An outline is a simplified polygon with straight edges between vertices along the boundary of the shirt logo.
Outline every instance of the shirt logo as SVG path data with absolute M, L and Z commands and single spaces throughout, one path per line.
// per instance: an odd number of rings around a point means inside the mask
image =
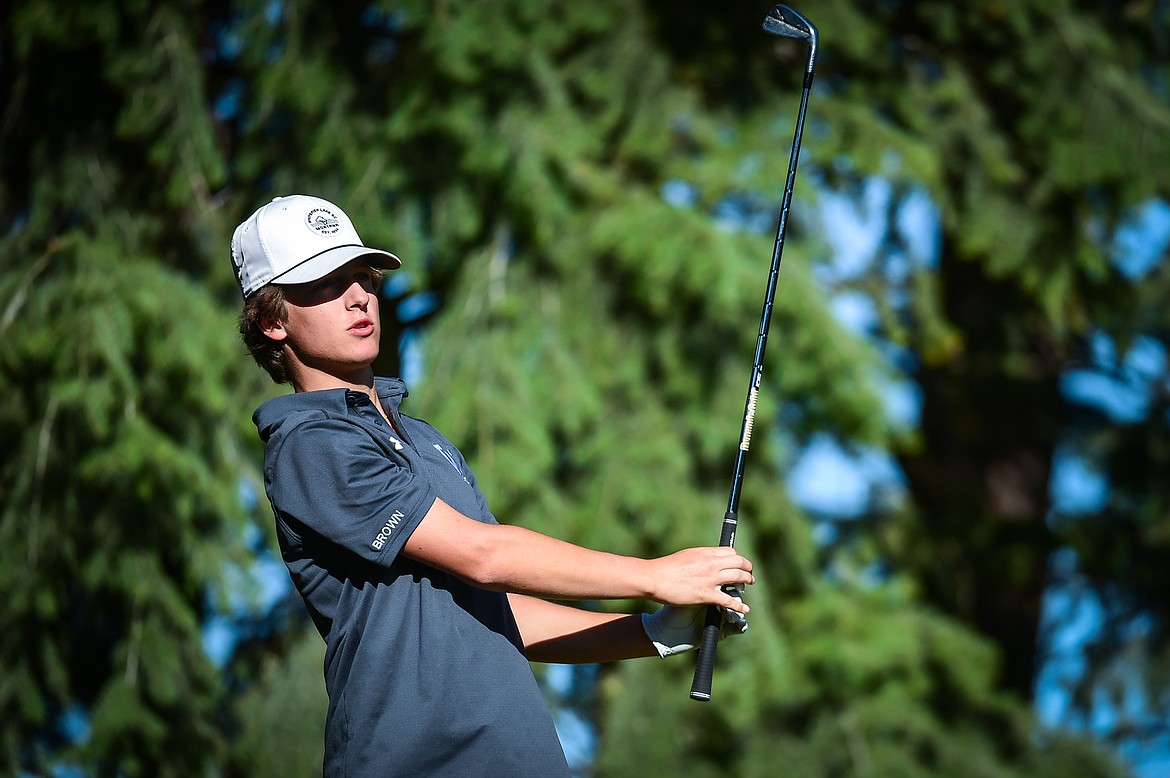
M 463 471 L 462 467 L 458 461 L 453 455 L 438 444 L 432 444 L 435 449 L 449 462 L 462 477 L 465 483 L 470 484 L 470 483 Z
M 404 447 L 401 441 L 399 441 L 395 436 L 389 436 L 389 440 L 393 443 L 394 449 L 397 451 L 401 451 Z
M 389 539 L 393 531 L 400 523 L 404 516 L 401 511 L 395 510 L 387 521 L 371 544 L 373 550 L 380 551 Z

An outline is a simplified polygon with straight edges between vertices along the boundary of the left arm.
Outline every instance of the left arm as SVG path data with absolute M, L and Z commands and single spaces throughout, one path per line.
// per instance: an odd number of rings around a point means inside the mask
M 508 594 L 509 599 L 530 661 L 572 664 L 605 662 L 640 657 L 659 656 L 643 628 L 641 614 L 599 613 L 519 594 Z

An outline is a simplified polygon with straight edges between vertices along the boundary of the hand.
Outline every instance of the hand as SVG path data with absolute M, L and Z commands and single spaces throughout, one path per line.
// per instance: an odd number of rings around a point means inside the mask
M 642 615 L 643 628 L 659 654 L 663 658 L 695 649 L 700 641 L 707 608 L 701 605 L 680 607 L 666 605 L 654 613 Z M 748 630 L 747 618 L 741 613 L 721 609 L 723 616 L 720 633 L 720 641 L 731 635 L 743 634 Z
M 705 547 L 685 549 L 670 555 L 649 561 L 654 584 L 649 597 L 665 604 L 681 606 L 700 605 L 716 605 L 739 614 L 747 614 L 750 610 L 741 597 L 729 592 L 742 592 L 743 586 L 755 583 L 751 562 L 729 547 Z

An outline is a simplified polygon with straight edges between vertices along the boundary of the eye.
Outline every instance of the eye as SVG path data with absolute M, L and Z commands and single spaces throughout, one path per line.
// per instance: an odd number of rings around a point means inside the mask
M 335 276 L 327 276 L 311 286 L 313 292 L 321 293 L 333 291 L 340 285 L 340 279 Z
M 380 284 L 380 276 L 370 268 L 364 268 L 354 273 L 354 280 L 369 292 L 375 292 L 378 288 Z

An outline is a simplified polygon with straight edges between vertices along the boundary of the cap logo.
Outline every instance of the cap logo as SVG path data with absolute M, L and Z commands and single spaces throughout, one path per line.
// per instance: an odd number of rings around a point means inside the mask
M 310 229 L 321 235 L 329 235 L 336 234 L 341 228 L 339 217 L 330 210 L 324 208 L 314 208 L 307 213 L 306 222 Z

